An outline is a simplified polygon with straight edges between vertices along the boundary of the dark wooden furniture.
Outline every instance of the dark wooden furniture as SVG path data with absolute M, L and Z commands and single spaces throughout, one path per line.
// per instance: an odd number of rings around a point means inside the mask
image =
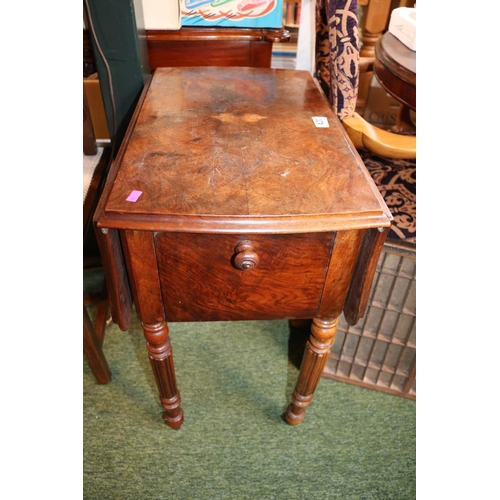
M 111 380 L 112 374 L 102 348 L 105 330 L 107 325 L 106 321 L 108 314 L 108 300 L 104 297 L 96 303 L 98 308 L 95 322 L 92 321 L 87 308 L 94 301 L 84 302 L 83 309 L 83 347 L 86 358 L 90 368 L 98 384 L 108 384 Z
M 90 108 L 85 90 L 85 86 L 83 89 L 83 154 L 91 156 L 97 154 L 97 149 L 96 140 L 95 136 L 90 112 Z
M 83 312 L 83 350 L 90 368 L 97 382 L 101 384 L 107 384 L 111 379 L 111 372 L 102 348 L 107 321 L 109 317 L 109 303 L 105 286 L 101 293 L 94 297 L 84 295 Z M 105 183 L 110 154 L 110 148 L 104 148 L 98 163 L 95 168 L 92 178 L 83 202 L 83 239 L 85 243 L 92 230 L 92 218 Z M 87 309 L 88 305 L 97 306 L 97 311 L 93 322 Z M 85 125 L 84 127 L 84 148 L 85 146 Z
M 395 37 L 390 32 L 386 32 L 379 40 L 375 47 L 374 73 L 381 86 L 391 95 L 402 104 L 401 105 L 395 130 L 401 132 L 410 131 L 414 132 L 414 127 L 410 126 L 409 109 L 416 111 L 416 52 L 410 49 Z
M 178 30 L 146 30 L 145 33 L 150 71 L 154 71 L 157 67 L 184 66 L 234 66 L 265 67 L 270 68 L 272 55 L 272 44 L 288 42 L 291 37 L 289 31 L 283 28 L 235 28 L 213 27 L 184 27 Z M 97 71 L 93 50 L 88 30 L 83 29 L 83 41 L 84 77 L 88 76 Z
M 395 37 L 391 33 L 387 32 L 380 38 L 375 47 L 375 52 L 376 58 L 374 64 L 375 75 L 383 88 L 397 100 L 411 109 L 416 111 L 416 52 L 410 49 Z
M 150 67 L 152 71 L 158 67 L 215 66 L 241 66 L 271 68 L 272 44 L 290 40 L 290 33 L 282 28 L 241 28 L 207 27 L 183 27 L 179 30 L 146 30 L 146 36 Z
M 292 425 L 301 423 L 326 363 L 341 311 L 352 325 L 363 315 L 378 257 L 393 219 L 371 178 L 318 85 L 306 71 L 228 67 L 189 67 L 185 68 L 158 68 L 146 85 L 108 179 L 94 219 L 108 284 L 113 319 L 123 331 L 129 327 L 133 300 L 142 325 L 167 424 L 174 429 L 180 427 L 184 418 L 180 405 L 167 322 L 194 321 L 314 318 L 295 391 L 284 418 Z M 330 127 L 316 127 L 312 117 L 322 117 Z

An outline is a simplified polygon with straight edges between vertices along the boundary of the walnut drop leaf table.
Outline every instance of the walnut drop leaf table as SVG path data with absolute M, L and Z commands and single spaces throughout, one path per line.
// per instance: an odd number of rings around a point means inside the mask
M 166 424 L 178 429 L 184 420 L 175 374 L 172 349 L 168 331 L 168 322 L 313 319 L 310 338 L 307 344 L 292 400 L 284 416 L 292 426 L 303 421 L 334 341 L 338 316 L 343 312 L 348 322 L 354 325 L 364 313 L 378 258 L 393 218 L 316 81 L 306 71 L 235 67 L 185 67 L 181 68 L 158 68 L 147 82 L 110 173 L 94 219 L 108 286 L 113 320 L 123 330 L 128 330 L 133 303 L 142 325 Z

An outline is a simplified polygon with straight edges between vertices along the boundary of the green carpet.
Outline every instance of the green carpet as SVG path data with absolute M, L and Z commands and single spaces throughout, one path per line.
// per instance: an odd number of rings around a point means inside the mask
M 112 382 L 107 385 L 97 385 L 85 359 L 83 363 L 83 441 L 84 448 L 83 463 L 84 499 L 182 500 L 227 499 L 282 499 L 286 500 L 345 499 L 403 500 L 416 498 L 416 406 L 414 401 L 322 378 L 302 424 L 292 427 L 280 418 L 289 402 L 299 370 L 290 359 L 290 332 L 287 321 L 266 321 L 215 323 L 178 323 L 169 325 L 174 359 L 185 419 L 182 429 L 173 430 L 165 426 L 139 320 L 134 316 L 130 329 L 124 333 L 113 323 L 106 331 L 104 348 L 112 373 Z M 100 274 L 87 273 L 83 280 L 87 287 L 95 286 Z

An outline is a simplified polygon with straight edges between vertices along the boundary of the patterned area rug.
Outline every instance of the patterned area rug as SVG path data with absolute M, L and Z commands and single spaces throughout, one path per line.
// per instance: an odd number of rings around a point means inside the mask
M 381 193 L 394 218 L 393 225 L 389 233 L 388 238 L 403 240 L 409 243 L 416 243 L 416 160 L 392 160 L 380 157 L 364 150 L 358 150 L 360 155 Z

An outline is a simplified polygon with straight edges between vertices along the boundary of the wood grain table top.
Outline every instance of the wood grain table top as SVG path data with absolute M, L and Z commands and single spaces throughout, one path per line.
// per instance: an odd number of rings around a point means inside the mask
M 391 217 L 375 185 L 317 84 L 307 71 L 233 67 L 186 67 L 182 68 L 160 68 L 156 70 L 125 145 L 117 159 L 119 163 L 100 223 L 101 227 L 133 228 L 199 232 L 230 232 L 242 230 L 261 232 L 310 232 L 358 227 L 389 226 Z M 316 127 L 313 117 L 325 118 L 329 127 Z

